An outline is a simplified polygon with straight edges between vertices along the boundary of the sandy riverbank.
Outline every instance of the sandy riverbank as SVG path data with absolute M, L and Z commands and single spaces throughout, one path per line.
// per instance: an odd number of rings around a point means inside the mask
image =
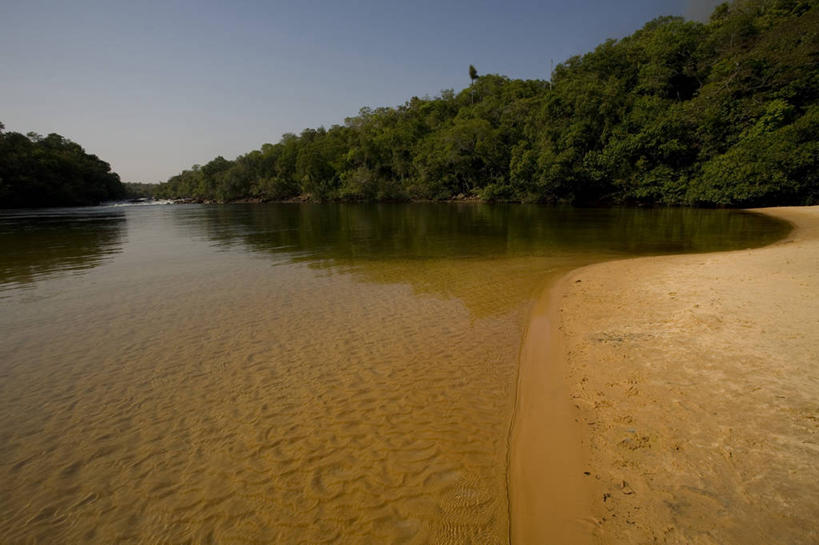
M 578 269 L 562 280 L 555 293 L 552 326 L 559 328 L 561 364 L 553 372 L 573 405 L 568 414 L 581 438 L 581 449 L 573 452 L 585 469 L 570 464 L 563 473 L 570 481 L 556 479 L 560 471 L 550 470 L 556 486 L 574 483 L 580 488 L 571 495 L 589 499 L 592 508 L 581 511 L 574 496 L 560 503 L 561 528 L 570 527 L 568 540 L 549 540 L 553 543 L 809 544 L 819 541 L 819 436 L 819 207 L 767 209 L 763 212 L 791 221 L 796 227 L 787 240 L 762 249 L 710 254 L 644 258 L 606 263 Z M 537 536 L 538 520 L 519 514 L 517 544 L 524 535 Z

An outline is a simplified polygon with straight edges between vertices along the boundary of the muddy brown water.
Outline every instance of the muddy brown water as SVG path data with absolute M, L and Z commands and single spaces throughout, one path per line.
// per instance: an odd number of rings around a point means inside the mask
M 0 534 L 2 543 L 451 543 L 500 544 L 509 542 L 508 440 L 515 403 L 519 353 L 532 303 L 550 279 L 580 265 L 630 255 L 723 250 L 763 245 L 785 235 L 787 225 L 763 216 L 728 211 L 676 210 L 580 209 L 468 204 L 338 205 L 281 204 L 212 206 L 182 205 L 0 211 Z

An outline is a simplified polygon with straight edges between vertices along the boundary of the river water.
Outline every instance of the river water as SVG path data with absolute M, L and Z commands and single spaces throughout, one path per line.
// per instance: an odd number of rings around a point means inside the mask
M 551 278 L 583 264 L 635 255 L 726 250 L 763 245 L 784 236 L 789 227 L 764 216 L 729 211 L 544 208 L 539 206 L 462 204 L 352 205 L 275 204 L 210 206 L 184 205 L 0 211 L 0 534 L 2 543 L 383 543 L 500 544 L 508 542 L 507 440 L 515 399 L 518 356 L 531 304 Z

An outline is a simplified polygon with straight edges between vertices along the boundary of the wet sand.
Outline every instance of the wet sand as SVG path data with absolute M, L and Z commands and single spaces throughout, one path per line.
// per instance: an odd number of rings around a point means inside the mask
M 547 279 L 541 296 L 532 308 L 520 355 L 515 407 L 510 434 L 509 464 L 510 540 L 511 544 L 555 544 L 590 545 L 594 521 L 589 512 L 592 496 L 591 484 L 583 477 L 587 459 L 581 447 L 581 433 L 574 420 L 575 416 L 562 367 L 553 363 L 565 364 L 563 338 L 552 324 L 557 323 L 554 301 L 559 300 L 559 275 Z
M 538 408 L 558 410 L 570 399 L 566 430 L 557 429 L 555 444 L 570 443 L 574 432 L 581 438 L 563 454 L 580 462 L 563 466 L 552 460 L 525 490 L 518 486 L 513 497 L 513 537 L 516 543 L 810 544 L 819 542 L 819 439 L 819 207 L 765 209 L 760 211 L 787 220 L 796 227 L 786 240 L 761 249 L 708 254 L 644 258 L 610 262 L 577 269 L 560 281 L 552 295 L 551 323 L 529 324 L 560 338 L 557 357 L 548 372 L 555 385 Z M 559 511 L 547 520 L 524 512 L 521 502 L 550 490 L 561 498 L 565 493 L 590 499 L 584 510 L 572 496 L 552 503 Z M 530 413 L 518 403 L 518 421 L 537 416 Z M 527 366 L 524 346 L 521 374 Z

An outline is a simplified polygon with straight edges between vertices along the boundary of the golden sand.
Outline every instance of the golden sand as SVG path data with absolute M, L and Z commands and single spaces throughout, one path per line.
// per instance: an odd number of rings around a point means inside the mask
M 543 540 L 516 539 L 516 543 L 687 544 L 816 544 L 819 540 L 819 351 L 819 207 L 766 209 L 761 212 L 789 220 L 796 228 L 785 241 L 760 249 L 710 254 L 644 258 L 605 263 L 578 269 L 562 280 L 553 301 L 556 317 L 552 323 L 564 343 L 551 371 L 566 387 L 554 407 L 571 399 L 570 417 L 582 439 L 574 464 L 565 465 L 566 476 L 554 481 L 561 471 L 547 470 L 543 488 L 557 482 L 556 493 L 588 494 L 591 502 L 579 510 L 574 499 L 560 504 L 560 516 L 547 519 L 520 518 L 518 535 L 547 535 Z M 554 537 L 565 527 L 573 528 L 568 539 Z

